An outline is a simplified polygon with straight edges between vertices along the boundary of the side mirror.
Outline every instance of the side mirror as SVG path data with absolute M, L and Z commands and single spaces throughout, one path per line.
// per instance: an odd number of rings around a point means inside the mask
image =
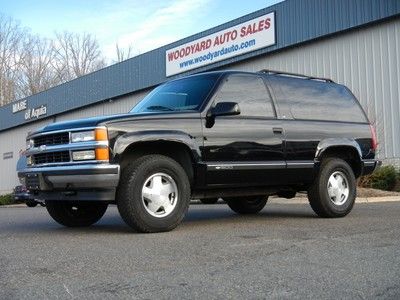
M 210 115 L 213 116 L 220 116 L 239 115 L 240 113 L 240 109 L 238 103 L 234 102 L 218 102 L 215 107 L 210 110 Z

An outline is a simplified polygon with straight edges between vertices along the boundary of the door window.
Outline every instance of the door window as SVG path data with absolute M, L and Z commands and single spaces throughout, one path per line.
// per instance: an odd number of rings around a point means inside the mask
M 225 78 L 216 96 L 214 103 L 223 102 L 238 102 L 241 112 L 239 116 L 246 117 L 256 117 L 275 118 L 275 113 L 270 94 L 266 87 L 262 78 L 258 76 L 246 75 L 236 75 L 231 75 Z

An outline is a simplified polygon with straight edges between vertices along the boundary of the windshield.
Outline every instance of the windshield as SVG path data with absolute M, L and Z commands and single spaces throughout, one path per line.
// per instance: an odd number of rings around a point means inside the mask
M 135 113 L 161 111 L 198 111 L 213 87 L 219 75 L 220 74 L 209 74 L 205 75 L 196 76 L 168 82 L 156 88 L 134 107 L 131 112 Z

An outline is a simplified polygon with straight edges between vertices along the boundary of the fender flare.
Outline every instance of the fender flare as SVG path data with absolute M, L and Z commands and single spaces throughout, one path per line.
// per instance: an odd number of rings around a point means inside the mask
M 362 153 L 361 149 L 359 145 L 354 139 L 348 138 L 328 138 L 320 141 L 317 147 L 317 149 L 315 155 L 315 159 L 316 161 L 320 161 L 320 159 L 325 152 L 326 150 L 331 149 L 335 147 L 350 147 L 354 149 L 355 149 L 361 162 L 362 158 Z
M 200 145 L 200 141 L 195 137 L 190 135 L 182 131 L 172 130 L 150 130 L 148 131 L 140 131 L 128 132 L 121 135 L 117 138 L 112 149 L 114 156 L 119 156 L 123 154 L 127 148 L 134 144 L 146 142 L 172 142 L 179 143 L 187 147 L 191 152 L 193 158 L 195 162 L 199 162 L 201 155 L 199 143 Z

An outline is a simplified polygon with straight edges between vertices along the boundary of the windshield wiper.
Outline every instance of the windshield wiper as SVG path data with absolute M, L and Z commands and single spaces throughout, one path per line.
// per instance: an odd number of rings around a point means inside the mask
M 174 111 L 175 109 L 168 107 L 159 105 L 156 105 L 152 106 L 146 107 L 146 110 L 152 110 L 167 111 Z

